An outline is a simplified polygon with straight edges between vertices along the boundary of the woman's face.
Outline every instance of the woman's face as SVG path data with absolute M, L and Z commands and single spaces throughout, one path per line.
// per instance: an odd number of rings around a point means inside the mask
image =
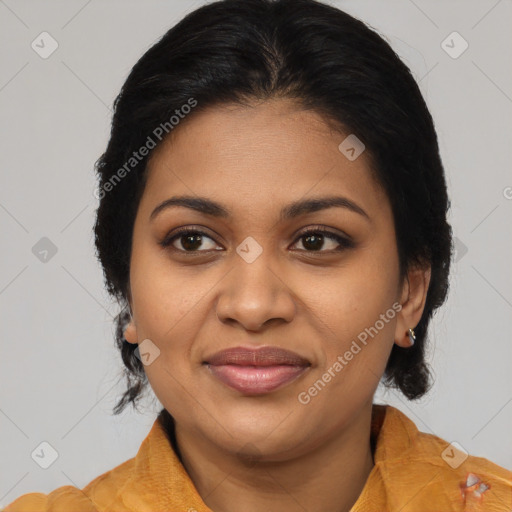
M 235 454 L 256 449 L 261 457 L 276 460 L 310 450 L 340 432 L 371 402 L 394 342 L 408 347 L 407 329 L 419 323 L 428 280 L 419 279 L 401 282 L 392 213 L 388 197 L 372 177 L 366 153 L 358 154 L 339 144 L 349 135 L 333 131 L 316 112 L 299 110 L 290 100 L 271 100 L 252 107 L 224 106 L 206 110 L 183 122 L 154 153 L 148 165 L 148 179 L 135 221 L 131 259 L 130 281 L 133 321 L 124 334 L 128 341 L 139 344 L 151 388 L 180 428 Z M 213 358 L 218 351 L 236 348 L 276 347 L 295 353 L 298 359 L 278 359 L 282 354 L 270 354 L 271 361 L 260 359 L 256 368 L 232 351 L 232 359 Z M 197 204 L 216 203 L 202 210 L 176 205 L 154 210 L 166 200 L 187 196 Z M 312 200 L 340 198 L 337 206 L 313 208 Z M 183 227 L 197 233 L 174 236 Z M 311 228 L 315 233 L 302 235 Z

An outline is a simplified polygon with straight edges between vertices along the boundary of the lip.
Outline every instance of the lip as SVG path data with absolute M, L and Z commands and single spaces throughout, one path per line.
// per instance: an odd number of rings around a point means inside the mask
M 302 375 L 312 365 L 308 360 L 294 352 L 277 347 L 267 346 L 256 349 L 243 347 L 229 348 L 216 353 L 206 358 L 205 362 L 212 375 L 231 388 L 247 395 L 255 395 L 268 393 L 284 386 Z

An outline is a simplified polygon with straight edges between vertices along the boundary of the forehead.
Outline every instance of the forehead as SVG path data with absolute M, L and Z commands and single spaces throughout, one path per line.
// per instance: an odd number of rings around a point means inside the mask
M 374 178 L 370 166 L 370 158 L 364 153 L 351 161 L 338 147 L 351 134 L 338 131 L 317 112 L 302 109 L 295 101 L 279 99 L 256 103 L 249 106 L 223 105 L 196 112 L 178 126 L 153 153 L 148 164 L 148 177 L 141 207 L 148 207 L 173 195 L 183 194 L 213 197 L 225 204 L 235 213 L 238 208 L 253 212 L 290 202 L 306 196 L 341 194 L 366 205 L 368 209 L 382 207 L 382 202 L 387 200 L 383 191 Z

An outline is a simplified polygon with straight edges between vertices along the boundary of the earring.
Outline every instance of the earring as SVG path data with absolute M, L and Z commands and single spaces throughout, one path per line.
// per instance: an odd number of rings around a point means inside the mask
M 414 345 L 415 339 L 416 341 L 416 336 L 413 329 L 411 328 L 408 329 L 408 334 L 411 345 L 411 346 Z

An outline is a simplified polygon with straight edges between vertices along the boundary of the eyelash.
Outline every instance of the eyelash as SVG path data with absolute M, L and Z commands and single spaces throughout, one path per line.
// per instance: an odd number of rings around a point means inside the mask
M 321 250 L 318 251 L 301 249 L 300 252 L 315 253 L 327 253 L 338 252 L 355 247 L 354 242 L 350 239 L 323 229 L 319 227 L 314 227 L 306 230 L 298 235 L 295 240 L 293 245 L 306 236 L 313 234 L 317 235 L 319 234 L 324 235 L 324 237 L 335 241 L 340 244 L 340 247 L 336 249 L 327 251 Z M 187 227 L 177 229 L 171 236 L 167 235 L 163 240 L 159 242 L 160 246 L 177 252 L 189 255 L 194 255 L 216 251 L 216 249 L 212 250 L 205 250 L 187 251 L 173 247 L 172 244 L 175 240 L 186 235 L 192 234 L 199 235 L 203 235 L 212 240 L 215 240 L 204 232 L 199 230 Z

